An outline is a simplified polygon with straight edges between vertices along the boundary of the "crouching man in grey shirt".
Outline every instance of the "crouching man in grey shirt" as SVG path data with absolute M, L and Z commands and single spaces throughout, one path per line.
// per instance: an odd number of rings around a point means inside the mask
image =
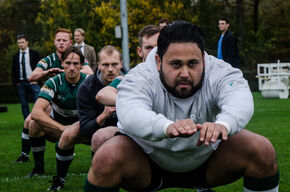
M 161 32 L 158 39 L 157 49 L 153 49 L 147 58 L 146 62 L 139 64 L 126 75 L 118 87 L 118 93 L 116 106 L 120 132 L 106 142 L 96 151 L 85 185 L 85 191 L 119 191 L 120 187 L 132 191 L 155 191 L 167 188 L 209 188 L 230 183 L 242 177 L 244 178 L 244 192 L 263 191 L 271 192 L 278 191 L 279 175 L 275 152 L 270 142 L 264 137 L 243 129 L 247 125 L 253 114 L 253 99 L 249 87 L 240 70 L 232 67 L 227 63 L 207 54 L 204 50 L 204 41 L 197 27 L 189 22 L 177 21 L 165 27 Z

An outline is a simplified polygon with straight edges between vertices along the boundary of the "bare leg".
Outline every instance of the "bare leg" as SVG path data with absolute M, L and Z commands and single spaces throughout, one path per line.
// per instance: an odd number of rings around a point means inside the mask
M 113 137 L 116 132 L 120 130 L 116 127 L 112 126 L 111 127 L 107 127 L 100 129 L 97 131 L 95 133 L 92 137 L 91 146 L 93 152 L 96 152 L 99 147 L 109 139 Z
M 93 159 L 92 164 L 87 177 L 89 182 L 94 185 L 102 187 L 110 187 L 119 185 L 126 189 L 141 189 L 147 187 L 150 183 L 151 178 L 151 174 L 150 163 L 148 158 L 139 146 L 127 136 L 119 135 L 121 136 L 115 136 L 110 139 L 101 146 L 96 152 Z
M 262 136 L 251 132 L 246 130 L 242 130 L 242 131 L 234 135 L 227 140 L 229 141 L 222 142 L 219 146 L 216 152 L 210 157 L 209 162 L 207 168 L 206 177 L 207 181 L 210 185 L 215 186 L 226 184 L 232 182 L 237 179 L 243 176 L 251 177 L 256 178 L 266 178 L 272 176 L 276 174 L 278 170 L 275 151 L 272 145 L 269 140 Z
M 63 132 L 60 137 L 58 145 L 60 149 L 67 150 L 73 148 L 76 143 L 78 143 L 81 137 L 80 136 L 80 128 L 79 121 L 67 127 Z

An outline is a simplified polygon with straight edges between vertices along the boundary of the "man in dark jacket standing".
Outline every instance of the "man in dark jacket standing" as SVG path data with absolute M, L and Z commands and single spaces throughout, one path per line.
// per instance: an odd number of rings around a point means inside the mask
M 18 53 L 14 55 L 13 59 L 12 72 L 12 78 L 13 84 L 17 86 L 19 99 L 20 99 L 22 110 L 22 112 L 24 119 L 28 116 L 30 112 L 28 104 L 28 94 L 30 93 L 32 94 L 33 102 L 35 102 L 38 96 L 40 89 L 39 85 L 35 82 L 28 82 L 28 80 L 27 80 L 29 76 L 35 68 L 37 64 L 40 59 L 40 56 L 38 52 L 31 49 L 29 49 L 27 36 L 23 34 L 17 36 L 17 42 L 19 49 Z
M 233 67 L 238 68 L 239 66 L 239 57 L 238 52 L 237 41 L 236 39 L 230 31 L 228 30 L 229 26 L 229 22 L 227 18 L 221 18 L 220 20 L 219 18 L 218 24 L 219 28 L 222 33 L 218 42 L 217 58 L 222 59 L 226 62 L 232 65 Z
M 30 114 L 29 105 L 29 92 L 32 96 L 33 102 L 36 102 L 40 89 L 39 85 L 38 85 L 37 81 L 28 82 L 28 78 L 29 76 L 35 68 L 38 62 L 41 58 L 38 52 L 33 50 L 28 47 L 28 39 L 26 35 L 22 34 L 17 36 L 17 42 L 19 49 L 18 53 L 13 56 L 12 71 L 12 80 L 14 85 L 17 86 L 18 94 L 21 104 L 22 113 L 24 120 Z M 29 153 L 31 148 L 29 141 L 28 129 L 23 128 L 22 133 L 21 139 L 22 155 L 14 162 L 27 162 L 29 158 Z

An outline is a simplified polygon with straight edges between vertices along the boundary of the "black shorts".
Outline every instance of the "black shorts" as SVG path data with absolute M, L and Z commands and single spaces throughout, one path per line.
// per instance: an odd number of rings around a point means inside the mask
M 187 188 L 191 189 L 198 188 L 210 188 L 210 187 L 206 181 L 206 169 L 208 161 L 206 161 L 200 166 L 192 171 L 180 173 L 170 172 L 160 167 L 148 157 L 150 161 L 151 171 L 152 175 L 150 184 L 149 185 L 146 189 L 141 190 L 137 190 L 135 191 L 142 192 L 148 192 L 155 191 L 167 188 Z M 125 134 L 118 132 L 114 135 L 125 135 Z

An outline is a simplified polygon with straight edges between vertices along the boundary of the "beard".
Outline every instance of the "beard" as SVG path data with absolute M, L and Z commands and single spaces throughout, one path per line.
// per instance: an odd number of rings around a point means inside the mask
M 160 79 L 163 85 L 169 93 L 170 93 L 174 96 L 178 98 L 186 98 L 190 97 L 196 93 L 202 86 L 202 84 L 204 77 L 204 72 L 205 70 L 203 66 L 203 69 L 202 76 L 199 83 L 195 86 L 194 87 L 194 82 L 186 79 L 181 79 L 177 80 L 177 81 L 173 87 L 170 87 L 166 82 L 162 68 L 162 64 L 161 67 L 159 74 L 160 78 Z M 189 92 L 187 89 L 183 88 L 182 87 L 180 91 L 177 90 L 177 86 L 182 84 L 186 84 L 190 86 L 191 88 Z M 187 92 L 189 93 L 186 93 Z

